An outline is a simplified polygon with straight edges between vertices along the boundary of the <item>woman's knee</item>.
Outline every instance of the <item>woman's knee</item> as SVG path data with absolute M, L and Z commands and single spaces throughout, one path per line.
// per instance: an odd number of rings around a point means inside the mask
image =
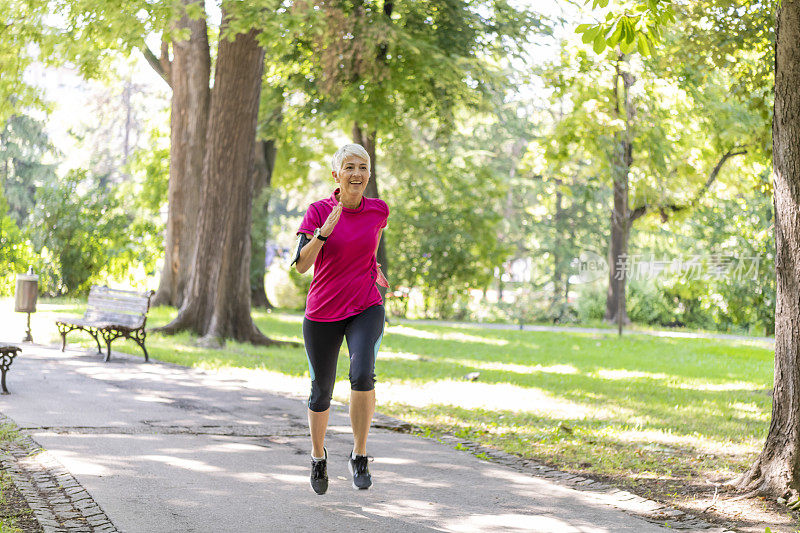
M 308 402 L 308 408 L 314 412 L 322 412 L 327 410 L 330 407 L 333 389 L 331 388 L 317 386 L 316 382 L 312 382 L 312 387 Z
M 373 369 L 368 369 L 368 371 L 361 371 L 351 372 L 350 376 L 351 390 L 358 391 L 370 391 L 375 389 L 375 375 Z

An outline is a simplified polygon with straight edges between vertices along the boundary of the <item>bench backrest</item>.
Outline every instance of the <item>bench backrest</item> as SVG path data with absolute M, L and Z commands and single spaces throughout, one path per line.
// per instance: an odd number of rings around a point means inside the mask
M 112 289 L 106 286 L 93 285 L 90 291 L 87 308 L 84 318 L 88 320 L 105 321 L 113 322 L 114 324 L 134 329 L 143 327 L 146 320 L 146 315 L 149 309 L 150 301 L 153 291 L 140 292 Z

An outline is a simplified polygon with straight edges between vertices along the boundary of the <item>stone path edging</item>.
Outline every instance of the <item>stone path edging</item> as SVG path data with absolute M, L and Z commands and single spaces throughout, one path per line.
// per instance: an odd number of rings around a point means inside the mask
M 118 531 L 105 513 L 89 494 L 61 464 L 50 453 L 43 449 L 29 436 L 20 432 L 20 438 L 4 445 L 4 449 L 0 451 L 0 465 L 10 476 L 15 485 L 27 502 L 45 533 L 80 532 L 93 532 L 114 533 Z M 16 430 L 17 424 L 0 412 L 0 424 L 10 426 Z

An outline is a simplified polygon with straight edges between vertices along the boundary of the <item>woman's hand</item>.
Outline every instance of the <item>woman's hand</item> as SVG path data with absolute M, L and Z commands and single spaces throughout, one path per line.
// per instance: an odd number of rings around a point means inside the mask
M 384 287 L 388 289 L 389 287 L 388 281 L 384 275 L 381 269 L 381 264 L 377 262 L 377 276 L 376 283 L 380 286 Z
M 329 237 L 338 222 L 339 219 L 342 212 L 342 204 L 340 201 L 333 209 L 320 229 L 320 234 L 324 237 Z

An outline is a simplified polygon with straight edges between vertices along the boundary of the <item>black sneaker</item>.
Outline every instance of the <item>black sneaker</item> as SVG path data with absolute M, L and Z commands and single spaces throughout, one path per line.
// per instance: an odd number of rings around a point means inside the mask
M 348 467 L 350 472 L 353 477 L 353 487 L 357 489 L 367 489 L 372 485 L 371 476 L 369 472 L 368 465 L 369 457 L 367 456 L 355 455 L 355 458 L 351 452 L 348 462 Z
M 319 460 L 312 459 L 312 466 L 310 480 L 311 486 L 316 493 L 320 495 L 325 494 L 328 488 L 327 459 L 327 451 L 324 447 L 324 458 Z

